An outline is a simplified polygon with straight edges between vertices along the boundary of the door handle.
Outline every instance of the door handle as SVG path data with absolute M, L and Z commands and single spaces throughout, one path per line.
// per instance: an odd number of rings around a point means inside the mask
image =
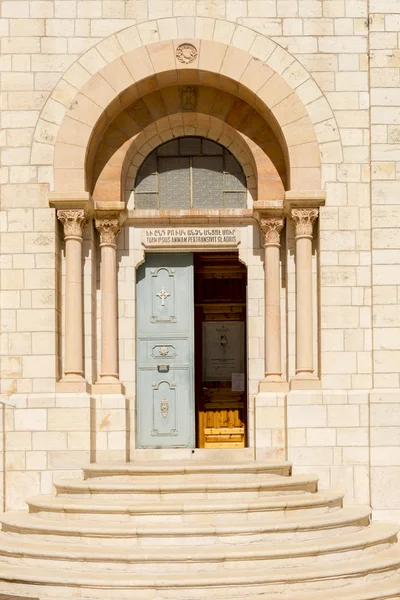
M 170 368 L 168 364 L 158 364 L 157 367 L 158 372 L 161 373 L 168 373 Z

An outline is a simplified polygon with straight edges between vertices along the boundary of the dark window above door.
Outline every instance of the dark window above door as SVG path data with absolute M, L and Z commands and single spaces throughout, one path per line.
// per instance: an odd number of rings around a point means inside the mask
M 180 210 L 214 208 L 223 209 L 246 208 L 246 179 L 243 170 L 235 157 L 222 145 L 202 137 L 181 137 L 162 144 L 149 155 L 142 164 L 137 174 L 134 193 L 136 209 L 155 210 Z

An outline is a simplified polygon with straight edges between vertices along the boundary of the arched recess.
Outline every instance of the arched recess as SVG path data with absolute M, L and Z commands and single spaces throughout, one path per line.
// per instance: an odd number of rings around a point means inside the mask
M 139 133 L 133 136 L 114 152 L 102 169 L 93 189 L 93 200 L 98 201 L 124 201 L 130 209 L 129 202 L 130 193 L 133 188 L 137 171 L 148 154 L 159 145 L 175 137 L 197 135 L 217 141 L 230 150 L 240 163 L 246 176 L 248 189 L 252 203 L 258 199 L 269 200 L 283 200 L 284 194 L 284 187 L 282 179 L 274 164 L 267 154 L 251 140 L 225 122 L 211 115 L 186 112 L 165 116 L 150 124 Z
M 110 122 L 137 99 L 156 89 L 162 89 L 173 84 L 203 84 L 225 90 L 244 100 L 255 108 L 273 130 L 285 154 L 289 176 L 286 189 L 299 191 L 321 189 L 320 151 L 314 129 L 315 124 L 333 118 L 333 114 L 318 87 L 303 67 L 288 53 L 269 39 L 243 26 L 211 19 L 184 19 L 176 18 L 150 22 L 129 28 L 101 42 L 78 60 L 64 76 L 44 108 L 35 136 L 39 144 L 43 123 L 55 121 L 61 124 L 55 141 L 55 192 L 81 191 L 88 188 L 84 166 L 91 163 L 93 154 Z M 192 44 L 195 50 L 191 62 L 180 62 L 176 49 L 183 44 Z

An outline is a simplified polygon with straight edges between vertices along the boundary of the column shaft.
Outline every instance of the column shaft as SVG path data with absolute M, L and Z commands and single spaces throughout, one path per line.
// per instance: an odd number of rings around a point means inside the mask
M 300 209 L 292 209 L 291 216 L 295 226 L 296 258 L 296 379 L 315 379 L 313 360 L 313 312 L 312 277 L 312 252 L 313 226 L 318 214 L 318 209 L 304 208 Z
M 71 209 L 69 210 L 58 210 L 57 215 L 64 227 L 66 267 L 65 294 L 65 352 L 64 381 L 84 381 L 83 376 L 84 372 L 83 363 L 83 309 L 82 286 L 82 237 L 83 229 L 86 224 L 85 213 L 83 209 Z
M 98 384 L 115 384 L 120 385 L 118 371 L 118 306 L 117 283 L 116 239 L 120 229 L 118 218 L 103 217 L 96 220 L 96 227 L 100 234 L 101 261 L 101 371 Z M 108 387 L 110 392 L 115 391 L 117 388 Z
M 312 294 L 312 239 L 307 237 L 301 237 L 296 239 L 296 374 L 305 373 L 313 374 L 313 317 Z
M 101 346 L 101 378 L 108 378 L 118 380 L 118 363 L 117 358 L 118 354 L 117 341 L 117 289 L 116 266 L 116 248 L 109 245 L 102 245 L 101 250 L 102 275 L 101 284 L 101 333 L 102 337 Z
M 281 354 L 281 326 L 280 303 L 280 290 L 281 286 L 280 277 L 280 233 L 284 225 L 284 219 L 275 217 L 262 217 L 260 221 L 260 227 L 265 236 L 265 241 L 264 245 L 265 251 L 264 274 L 265 296 L 264 314 L 265 332 L 264 334 L 265 344 L 264 352 L 265 356 L 265 379 L 260 385 L 260 389 L 264 388 L 266 384 L 284 383 L 282 379 Z M 267 384 L 266 389 L 272 389 Z
M 66 268 L 65 293 L 65 375 L 76 375 L 83 376 L 83 310 L 82 287 L 82 239 L 72 238 L 67 238 L 65 242 Z

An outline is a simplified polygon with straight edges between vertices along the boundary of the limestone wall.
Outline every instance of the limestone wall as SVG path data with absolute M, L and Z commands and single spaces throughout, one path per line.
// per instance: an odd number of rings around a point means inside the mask
M 53 189 L 53 147 L 65 111 L 88 78 L 119 54 L 127 37 L 112 35 L 138 23 L 144 43 L 169 30 L 192 37 L 223 31 L 227 42 L 248 50 L 256 38 L 249 30 L 273 40 L 289 53 L 275 51 L 274 66 L 279 73 L 286 73 L 313 121 L 320 146 L 326 205 L 321 209 L 314 258 L 316 311 L 315 332 L 315 357 L 322 383 L 322 392 L 256 396 L 257 380 L 252 381 L 258 432 L 254 437 L 260 456 L 286 453 L 300 469 L 319 471 L 324 485 L 345 485 L 350 498 L 372 503 L 378 514 L 400 519 L 400 500 L 395 491 L 400 485 L 400 367 L 399 236 L 400 52 L 399 47 L 400 3 L 394 0 L 103 0 L 2 0 L 0 21 L 1 147 L 1 393 L 16 402 L 16 408 L 5 408 L 6 446 L 5 460 L 9 507 L 21 503 L 21 495 L 50 489 L 53 471 L 69 472 L 90 458 L 124 457 L 127 447 L 134 444 L 134 346 L 133 337 L 134 269 L 132 228 L 125 228 L 119 239 L 119 342 L 121 379 L 127 383 L 127 397 L 110 406 L 106 399 L 57 397 L 54 385 L 62 373 L 63 321 L 62 317 L 63 245 L 54 209 L 48 207 L 48 191 Z M 99 355 L 99 263 L 96 232 L 93 227 L 85 229 L 84 252 L 85 374 L 89 381 L 97 380 Z M 283 261 L 285 286 L 282 290 L 282 310 L 288 310 L 285 356 L 289 374 L 294 373 L 295 315 L 294 261 L 292 231 L 287 227 L 288 251 Z M 250 359 L 262 364 L 263 354 L 261 296 L 249 300 L 249 314 L 259 319 L 249 345 Z M 52 100 L 48 100 L 58 81 L 80 57 L 84 66 L 75 66 Z

